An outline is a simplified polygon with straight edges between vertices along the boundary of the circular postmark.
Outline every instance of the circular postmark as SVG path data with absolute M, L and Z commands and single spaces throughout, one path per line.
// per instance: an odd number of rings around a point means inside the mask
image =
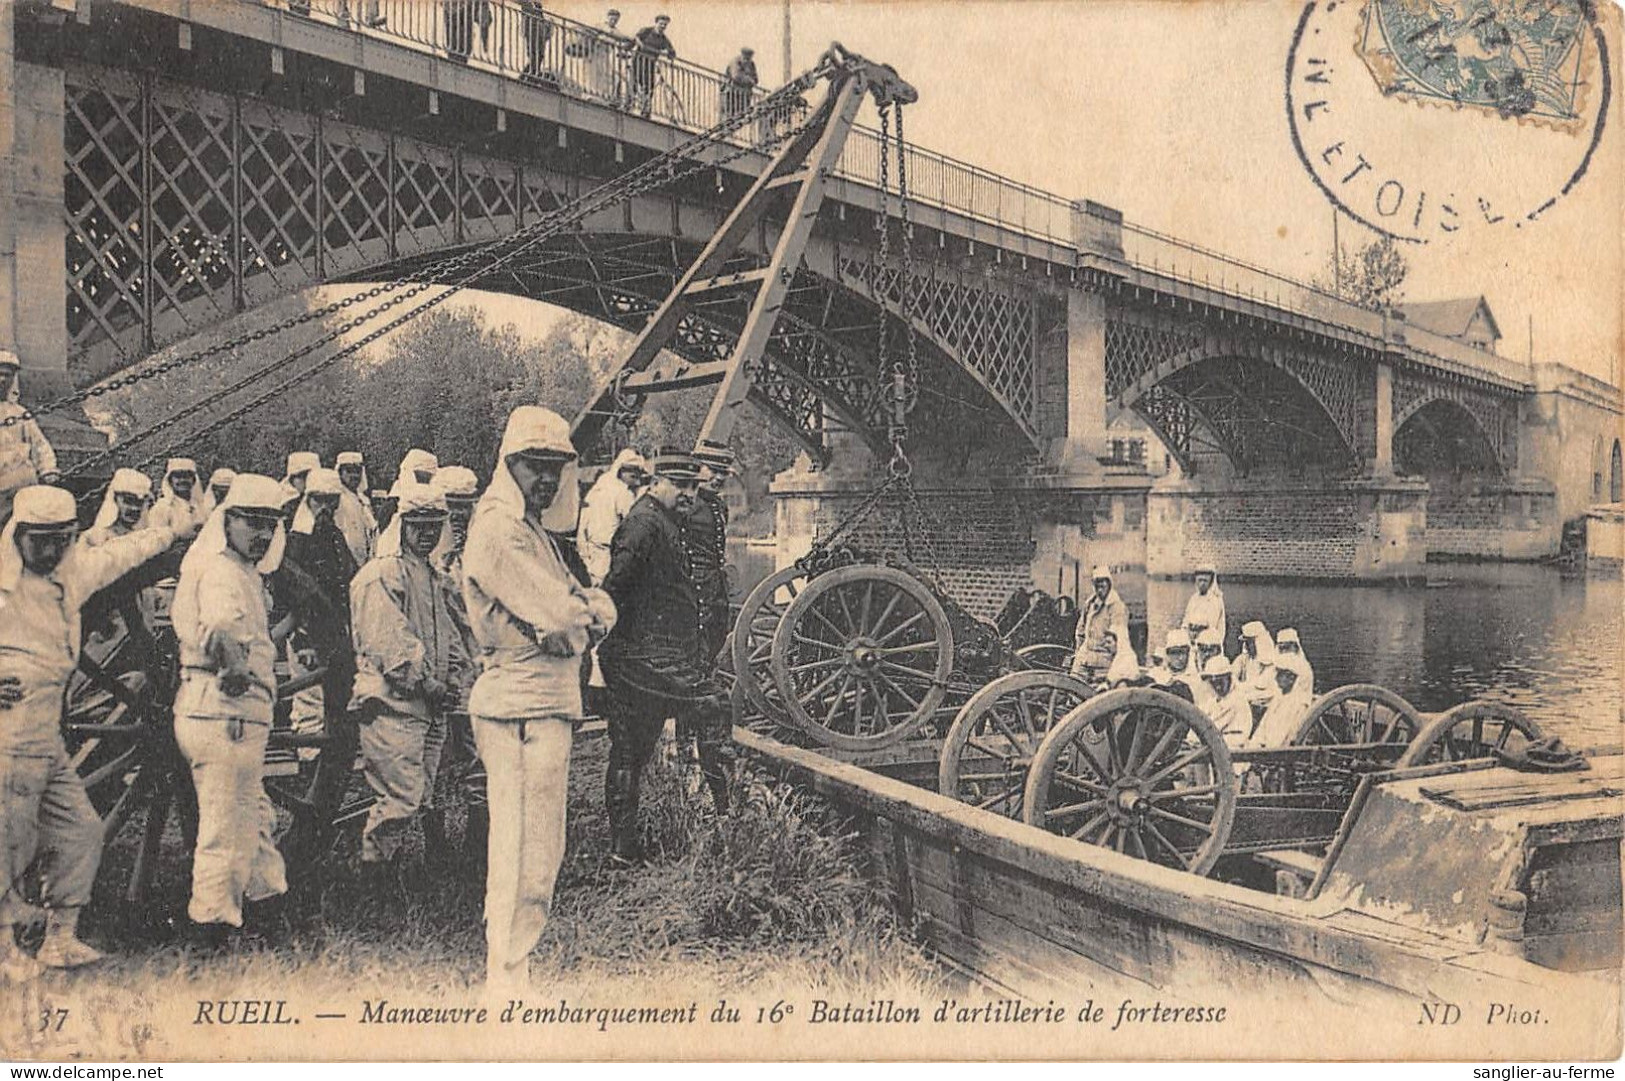
M 1287 58 L 1285 100 L 1293 144 L 1304 167 L 1327 198 L 1349 217 L 1396 239 L 1425 242 L 1468 230 L 1525 228 L 1581 182 L 1604 133 L 1612 89 L 1609 53 L 1590 0 L 1310 0 L 1300 15 Z

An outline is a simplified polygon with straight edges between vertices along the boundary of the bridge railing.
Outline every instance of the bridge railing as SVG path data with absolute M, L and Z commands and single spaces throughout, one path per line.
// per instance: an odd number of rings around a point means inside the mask
M 1336 323 L 1377 339 L 1383 338 L 1384 320 L 1380 313 L 1361 307 L 1316 284 L 1297 279 L 1169 235 L 1126 221 L 1123 226 L 1124 259 L 1134 267 L 1193 286 L 1214 290 L 1311 319 Z
M 1456 369 L 1463 374 L 1483 378 L 1486 374 L 1501 382 L 1533 387 L 1534 375 L 1531 364 L 1477 348 L 1461 341 L 1414 326 L 1407 326 L 1403 332 L 1405 342 L 1412 350 L 1426 355 L 1443 367 Z
M 600 29 L 515 0 L 243 0 L 398 42 L 441 56 L 464 57 L 469 66 L 493 71 L 572 96 L 597 101 L 691 131 L 702 131 L 718 123 L 724 113 L 726 80 L 720 73 L 680 59 L 656 63 L 646 89 L 639 82 L 625 43 L 638 28 L 622 24 L 620 42 Z M 919 202 L 1055 243 L 1072 243 L 1071 204 L 1063 198 L 956 159 L 911 145 L 907 150 L 911 196 Z M 879 185 L 880 132 L 860 126 L 853 131 L 838 165 L 839 175 L 872 187 Z M 776 116 L 740 137 L 760 142 L 769 129 L 786 124 L 792 117 Z M 895 189 L 898 173 L 896 161 L 890 163 L 890 182 Z M 749 95 L 754 102 L 767 95 L 763 89 Z
M 717 124 L 730 103 L 722 74 L 683 60 L 662 59 L 642 78 L 630 58 L 629 43 L 637 28 L 623 23 L 614 33 L 548 12 L 531 0 L 240 0 L 374 35 L 576 97 L 596 101 L 690 131 L 702 131 Z M 1193 287 L 1207 288 L 1381 339 L 1385 329 L 1383 315 L 1345 301 L 1327 289 L 1127 221 L 1122 228 L 1124 257 L 1130 265 Z M 910 144 L 907 149 L 908 179 L 912 200 L 1027 236 L 1070 247 L 1075 243 L 1073 203 L 1061 196 L 1009 179 L 978 166 Z M 1408 329 L 1413 346 L 1451 363 L 1483 367 L 1514 381 L 1528 381 L 1528 367 L 1416 328 Z M 879 186 L 881 133 L 859 126 L 849 138 L 838 166 L 840 176 L 871 187 Z M 794 117 L 773 115 L 736 138 L 758 142 Z M 898 184 L 898 162 L 889 161 L 890 186 Z M 767 92 L 756 89 L 749 97 L 758 102 Z

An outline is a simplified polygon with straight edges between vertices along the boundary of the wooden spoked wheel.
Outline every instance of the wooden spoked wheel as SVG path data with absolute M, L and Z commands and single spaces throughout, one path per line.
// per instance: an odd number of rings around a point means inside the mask
M 1063 717 L 1041 744 L 1029 774 L 1024 795 L 1023 821 L 1069 838 L 1200 875 L 1210 872 L 1230 835 L 1237 803 L 1238 783 L 1226 746 L 1215 726 L 1191 703 L 1153 688 L 1122 688 L 1093 697 Z
M 265 789 L 273 804 L 288 817 L 287 825 L 277 842 L 295 878 L 306 874 L 331 851 L 341 828 L 365 815 L 375 798 L 357 768 L 358 728 L 343 702 L 334 710 L 325 703 L 321 729 L 305 732 L 275 724 L 268 738 Z M 322 685 L 326 670 L 316 668 L 278 683 L 279 711 L 303 690 Z M 315 752 L 307 757 L 300 753 L 308 749 Z M 272 770 L 273 759 L 280 768 Z
M 1544 734 L 1536 724 L 1516 709 L 1495 702 L 1473 701 L 1455 706 L 1426 725 L 1412 742 L 1396 765 L 1404 767 L 1491 757 L 1498 751 L 1514 750 L 1545 738 Z
M 857 565 L 832 570 L 813 579 L 788 608 L 774 633 L 771 654 L 772 673 L 789 719 L 821 744 L 843 750 L 879 749 L 902 741 L 933 715 L 942 700 L 954 657 L 953 631 L 944 609 L 919 580 L 893 567 Z
M 1307 746 L 1390 744 L 1409 745 L 1423 726 L 1420 715 L 1411 704 L 1398 694 L 1376 685 L 1355 684 L 1338 688 L 1319 697 L 1312 704 L 1290 745 Z
M 162 923 L 163 913 L 149 905 L 149 895 L 172 810 L 179 810 L 184 844 L 189 844 L 195 833 L 195 805 L 174 744 L 168 709 L 158 699 L 153 680 L 142 670 L 112 672 L 102 663 L 129 663 L 137 653 L 151 659 L 140 643 L 125 642 L 120 648 L 97 653 L 100 658 L 83 655 L 65 696 L 63 734 L 70 761 L 102 823 L 102 848 L 109 851 L 124 830 L 139 822 L 138 836 L 132 846 L 122 846 L 118 859 L 104 859 L 101 868 L 102 885 L 120 900 L 119 918 L 132 926 Z
M 771 721 L 788 722 L 788 715 L 780 699 L 771 669 L 772 639 L 784 614 L 806 583 L 806 573 L 792 565 L 765 578 L 748 594 L 737 616 L 730 643 L 730 654 L 737 693 L 744 702 Z
M 1028 771 L 1041 743 L 1056 723 L 1090 696 L 1092 689 L 1084 682 L 1062 673 L 1032 671 L 1004 674 L 976 692 L 957 713 L 945 740 L 939 764 L 939 792 L 1010 818 L 1020 819 Z
M 1074 652 L 1069 646 L 1057 643 L 1036 643 L 1018 649 L 1015 654 L 1018 667 L 1027 670 L 1059 672 L 1063 673 L 1069 670 Z
M 156 732 L 149 719 L 150 697 L 146 675 L 137 671 L 112 675 L 90 658 L 81 658 L 80 668 L 71 682 L 64 706 L 64 735 L 71 762 L 104 825 L 104 843 L 111 840 L 138 806 L 147 785 L 141 784 L 143 771 L 149 767 Z

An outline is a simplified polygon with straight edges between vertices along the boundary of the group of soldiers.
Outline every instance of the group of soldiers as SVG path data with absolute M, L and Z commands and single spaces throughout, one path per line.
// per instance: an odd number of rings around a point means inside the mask
M 359 873 L 368 890 L 398 890 L 402 845 L 413 821 L 421 822 L 428 858 L 449 854 L 443 806 L 453 772 L 460 772 L 471 811 L 463 847 L 485 849 L 487 981 L 505 990 L 525 984 L 528 957 L 547 922 L 564 849 L 567 776 L 574 727 L 590 697 L 611 739 L 605 799 L 614 839 L 606 858 L 623 867 L 639 863 L 639 780 L 670 718 L 693 743 L 717 813 L 729 807 L 729 706 L 713 671 L 729 626 L 724 557 L 728 510 L 718 491 L 734 469 L 727 447 L 623 454 L 582 501 L 577 458 L 566 420 L 544 407 L 523 406 L 511 413 L 489 483 L 422 450 L 408 451 L 388 492 L 370 490 L 362 455 L 347 450 L 327 469 L 313 452 L 290 453 L 283 478 L 218 468 L 206 480 L 189 458 L 168 461 L 155 498 L 145 474 L 120 469 L 107 486 L 95 523 L 81 534 L 76 496 L 48 482 L 20 488 L 0 542 L 0 867 L 7 876 L 0 914 L 7 928 L 37 916 L 23 898 L 32 873 L 47 912 L 45 943 L 31 956 L 0 932 L 0 974 L 24 980 L 42 968 L 87 965 L 102 956 L 76 936 L 78 913 L 89 900 L 101 852 L 101 827 L 62 740 L 62 704 L 85 638 L 103 629 L 92 596 L 126 576 L 144 583 L 130 618 L 165 626 L 171 642 L 174 737 L 197 794 L 197 834 L 187 915 L 197 944 L 217 947 L 245 927 L 280 925 L 288 873 L 274 840 L 275 812 L 263 785 L 269 731 L 278 721 L 278 671 L 322 667 L 314 712 L 356 723 L 365 778 L 375 797 L 363 826 Z M 463 751 L 460 770 L 441 765 Z
M 1231 749 L 1283 746 L 1293 738 L 1313 703 L 1314 674 L 1296 629 L 1287 627 L 1272 635 L 1262 621 L 1247 621 L 1240 630 L 1240 650 L 1233 659 L 1225 654 L 1228 620 L 1223 592 L 1218 585 L 1216 566 L 1207 563 L 1194 569 L 1194 586 L 1178 626 L 1169 629 L 1160 648 L 1151 648 L 1150 665 L 1142 667 L 1129 639 L 1127 607 L 1116 588 L 1110 567 L 1098 566 L 1091 573 L 1092 593 L 1083 606 L 1077 626 L 1071 672 L 1099 687 L 1154 686 L 1189 700 L 1207 715 Z

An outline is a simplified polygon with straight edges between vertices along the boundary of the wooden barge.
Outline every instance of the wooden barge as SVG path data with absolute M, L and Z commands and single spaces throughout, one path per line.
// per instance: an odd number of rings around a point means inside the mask
M 1598 1054 L 1617 1031 L 1621 942 L 1620 850 L 1625 756 L 1594 757 L 1584 771 L 1553 774 L 1520 773 L 1485 760 L 1394 769 L 1365 776 L 1324 856 L 1284 849 L 1250 854 L 1254 872 L 1274 871 L 1274 891 L 1244 884 L 1245 876 L 1206 877 L 1054 834 L 930 790 L 935 766 L 926 741 L 873 753 L 838 755 L 791 745 L 742 729 L 737 741 L 756 758 L 860 821 L 874 872 L 904 914 L 943 958 L 992 990 L 1038 1001 L 1106 987 L 1176 999 L 1206 993 L 1338 1005 L 1384 1003 L 1409 1025 L 1457 1007 L 1471 1024 L 1491 1006 L 1518 1011 L 1563 1009 L 1601 1039 Z

